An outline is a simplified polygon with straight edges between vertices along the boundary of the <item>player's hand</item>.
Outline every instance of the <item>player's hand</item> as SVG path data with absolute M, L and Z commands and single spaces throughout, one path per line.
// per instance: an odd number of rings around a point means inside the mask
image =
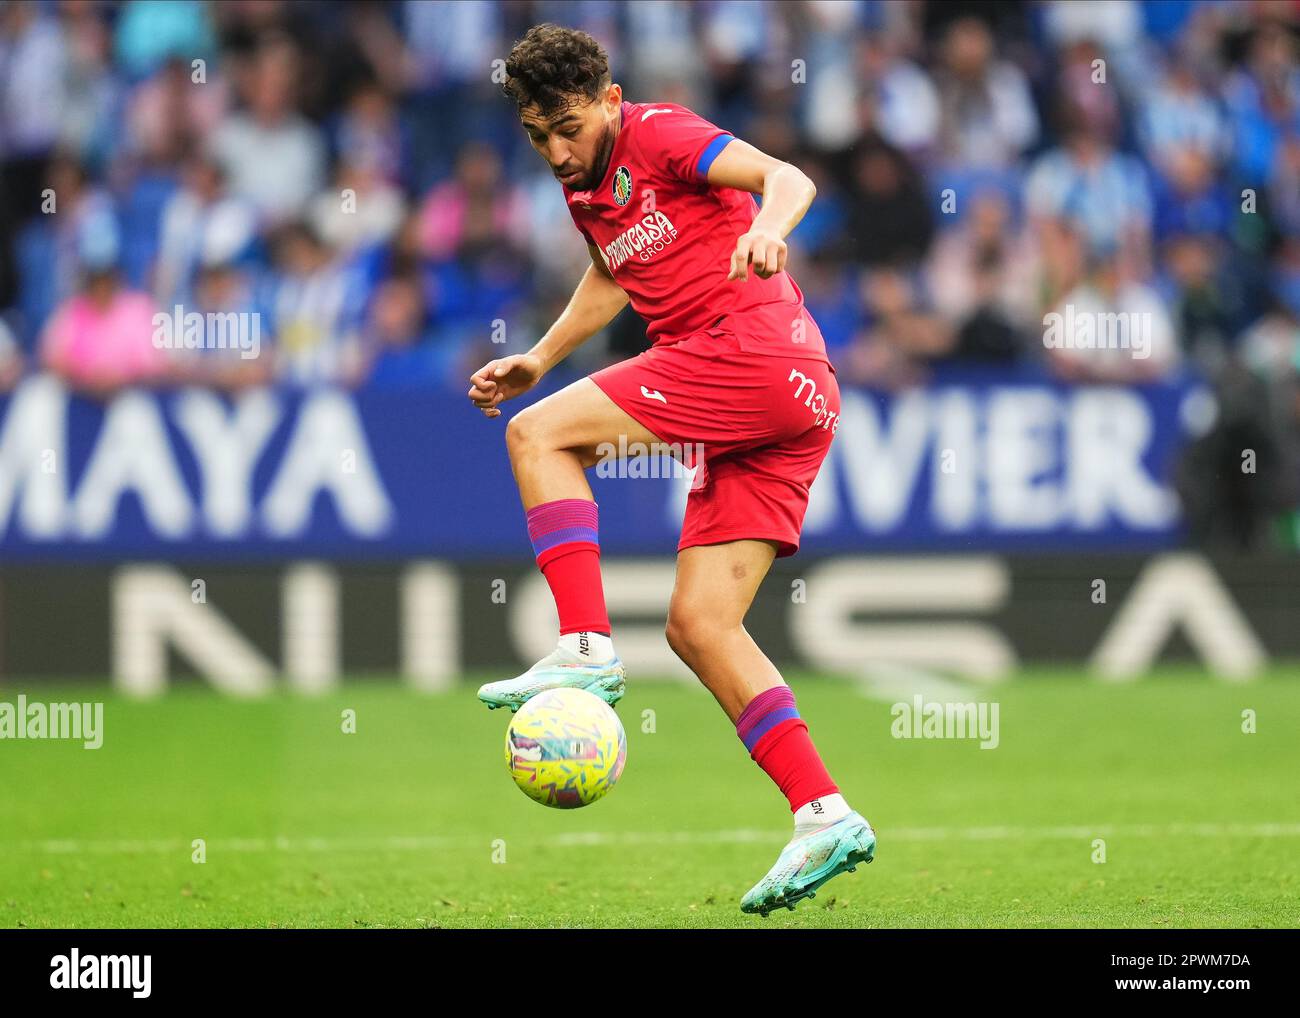
M 738 238 L 736 247 L 731 259 L 728 280 L 746 280 L 751 264 L 756 275 L 766 279 L 784 270 L 787 257 L 787 244 L 778 234 L 762 230 L 751 230 Z
M 468 397 L 489 417 L 500 416 L 501 411 L 496 407 L 500 402 L 516 397 L 534 386 L 543 375 L 544 369 L 541 359 L 533 354 L 519 354 L 490 361 L 472 375 Z

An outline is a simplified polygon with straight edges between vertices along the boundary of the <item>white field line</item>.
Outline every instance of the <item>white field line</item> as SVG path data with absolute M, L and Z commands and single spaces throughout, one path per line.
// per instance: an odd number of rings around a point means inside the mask
M 1300 837 L 1300 822 L 1247 824 L 1187 823 L 1140 825 L 940 827 L 903 827 L 878 831 L 883 842 L 1055 840 L 1084 840 L 1096 838 L 1171 838 L 1191 836 L 1245 838 Z M 426 851 L 491 843 L 491 837 L 470 835 L 448 836 L 416 835 L 367 838 L 307 837 L 243 838 L 207 838 L 206 849 L 214 853 L 330 853 L 388 851 Z M 772 843 L 779 846 L 788 836 L 788 830 L 739 829 L 715 831 L 643 832 L 583 832 L 537 837 L 518 836 L 530 844 L 555 847 Z M 13 850 L 55 855 L 96 854 L 161 854 L 191 851 L 190 843 L 179 839 L 51 839 L 0 843 L 0 853 Z

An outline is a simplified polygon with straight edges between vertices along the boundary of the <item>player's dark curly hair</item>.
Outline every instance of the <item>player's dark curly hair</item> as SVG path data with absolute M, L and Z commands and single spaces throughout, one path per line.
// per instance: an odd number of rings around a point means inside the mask
M 519 110 L 534 104 L 542 116 L 548 118 L 557 112 L 581 103 L 598 99 L 611 80 L 607 54 L 598 42 L 588 33 L 547 23 L 534 26 L 512 48 L 505 65 L 507 76 L 503 89 Z

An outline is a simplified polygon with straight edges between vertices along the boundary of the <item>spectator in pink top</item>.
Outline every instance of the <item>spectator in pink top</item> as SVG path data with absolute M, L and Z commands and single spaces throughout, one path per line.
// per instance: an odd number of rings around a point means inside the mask
M 82 244 L 81 259 L 84 277 L 80 291 L 61 304 L 45 327 L 40 340 L 40 359 L 45 368 L 61 377 L 72 388 L 90 396 L 107 397 L 123 388 L 138 384 L 163 381 L 169 374 L 169 352 L 153 343 L 155 306 L 149 294 L 124 288 L 116 271 L 117 245 L 114 239 L 89 235 Z
M 23 371 L 23 356 L 17 341 L 4 318 L 0 316 L 0 393 L 9 392 L 17 383 Z
M 419 233 L 422 252 L 434 261 L 445 261 L 457 257 L 471 259 L 481 252 L 503 245 L 519 250 L 526 250 L 528 239 L 528 212 L 524 192 L 505 178 L 500 158 L 492 148 L 484 144 L 470 143 L 464 147 L 458 160 L 455 177 L 430 191 L 419 211 Z

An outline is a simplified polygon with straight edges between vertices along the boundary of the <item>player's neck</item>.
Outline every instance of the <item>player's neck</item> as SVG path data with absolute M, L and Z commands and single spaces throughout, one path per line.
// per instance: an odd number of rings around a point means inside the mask
M 598 187 L 604 180 L 608 173 L 614 148 L 621 130 L 623 121 L 623 104 L 620 103 L 619 112 L 612 131 L 608 133 L 597 169 L 594 186 Z

